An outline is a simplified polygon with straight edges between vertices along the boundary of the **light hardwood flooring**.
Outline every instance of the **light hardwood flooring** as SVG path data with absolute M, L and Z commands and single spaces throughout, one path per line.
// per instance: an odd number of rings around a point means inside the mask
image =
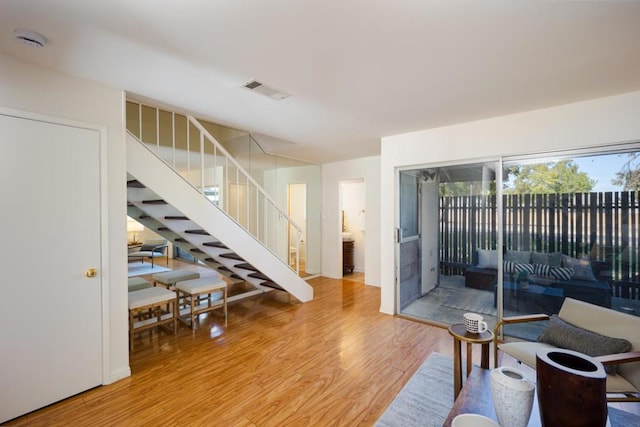
M 164 332 L 144 333 L 137 338 L 135 349 L 130 355 L 131 377 L 106 386 L 98 387 L 12 421 L 7 425 L 122 426 L 210 426 L 372 426 L 427 356 L 433 352 L 452 355 L 452 341 L 446 329 L 379 313 L 380 289 L 362 284 L 363 276 L 353 274 L 338 280 L 320 278 L 309 280 L 316 294 L 313 301 L 301 305 L 278 291 L 230 305 L 228 327 L 224 329 L 222 317 L 201 315 L 198 330 L 193 331 L 182 325 L 175 336 Z M 197 270 L 203 275 L 211 274 L 211 270 L 171 259 L 168 267 Z M 479 364 L 479 352 L 474 351 L 474 362 Z
M 372 425 L 428 355 L 434 351 L 451 355 L 452 343 L 447 330 L 379 313 L 380 290 L 346 278 L 342 280 L 319 278 L 310 281 L 315 293 L 314 300 L 305 304 L 290 302 L 286 294 L 277 291 L 229 306 L 229 325 L 225 329 L 219 316 L 201 316 L 199 329 L 194 332 L 182 325 L 176 336 L 166 333 L 143 333 L 129 357 L 133 376 L 110 385 L 96 388 L 12 421 L 9 425 L 164 425 L 274 426 L 293 425 Z M 200 268 L 186 263 L 179 268 Z

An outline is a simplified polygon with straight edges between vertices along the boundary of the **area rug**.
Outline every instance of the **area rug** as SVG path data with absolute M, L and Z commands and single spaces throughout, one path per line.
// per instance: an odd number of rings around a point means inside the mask
M 141 276 L 139 275 L 153 274 L 163 272 L 171 271 L 171 269 L 157 265 L 157 264 L 152 265 L 151 263 L 143 262 L 133 262 L 128 264 L 128 277 Z
M 425 361 L 398 394 L 376 423 L 376 427 L 428 427 L 433 426 L 441 427 L 453 405 L 453 358 L 437 353 L 432 353 Z

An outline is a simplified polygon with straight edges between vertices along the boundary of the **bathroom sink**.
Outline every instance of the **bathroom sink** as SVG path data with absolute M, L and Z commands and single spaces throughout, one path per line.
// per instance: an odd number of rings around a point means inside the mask
M 342 239 L 345 240 L 352 240 L 352 233 L 348 232 L 342 232 Z

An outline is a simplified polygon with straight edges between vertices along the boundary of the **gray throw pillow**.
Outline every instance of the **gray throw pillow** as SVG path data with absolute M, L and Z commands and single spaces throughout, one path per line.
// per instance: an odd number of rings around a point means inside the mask
M 574 274 L 573 278 L 578 280 L 593 281 L 597 281 L 593 273 L 590 258 L 580 259 L 575 258 L 564 255 L 563 254 L 562 259 L 563 267 L 570 268 L 574 270 Z
M 630 342 L 626 339 L 609 337 L 581 328 L 563 320 L 555 314 L 551 316 L 546 328 L 538 338 L 539 342 L 547 343 L 560 348 L 577 351 L 590 356 L 599 356 L 626 352 L 630 351 L 632 346 Z M 606 366 L 605 369 L 609 374 L 615 374 L 616 365 Z
M 531 263 L 536 264 L 542 264 L 557 267 L 561 267 L 562 256 L 561 252 L 545 253 L 535 252 L 531 252 Z
M 530 263 L 531 259 L 531 251 L 517 251 L 507 250 L 504 259 L 506 261 L 511 261 L 517 263 Z

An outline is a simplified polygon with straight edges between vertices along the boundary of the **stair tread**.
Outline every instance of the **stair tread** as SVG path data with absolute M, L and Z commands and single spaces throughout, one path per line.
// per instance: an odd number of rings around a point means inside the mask
M 130 188 L 146 188 L 142 183 L 137 180 L 130 180 L 128 181 L 127 182 L 127 187 Z
M 164 218 L 168 220 L 189 220 L 189 218 L 185 216 L 165 216 Z
M 259 283 L 261 284 L 259 285 L 264 286 L 280 290 L 284 290 L 283 288 L 274 282 L 270 281 L 267 281 Z
M 270 278 L 262 273 L 258 271 L 257 272 L 251 273 L 247 276 L 249 277 L 270 281 Z
M 185 230 L 185 233 L 190 234 L 209 235 L 210 235 L 206 230 L 200 229 L 193 229 L 189 230 Z
M 168 203 L 164 200 L 160 199 L 157 199 L 153 200 L 143 200 L 142 203 L 145 204 L 152 204 L 161 205 L 165 205 Z
M 200 249 L 198 248 L 194 248 L 189 251 L 191 252 L 203 254 L 205 253 Z
M 220 255 L 220 256 L 225 258 L 243 261 L 245 260 L 234 252 L 229 252 L 231 253 L 225 253 Z
M 234 266 L 234 267 L 243 269 L 247 270 L 256 271 L 256 272 L 258 271 L 255 267 L 248 263 L 243 263 L 235 265 Z
M 227 249 L 228 249 L 227 245 L 226 247 L 222 242 L 206 242 L 202 244 L 205 246 Z

